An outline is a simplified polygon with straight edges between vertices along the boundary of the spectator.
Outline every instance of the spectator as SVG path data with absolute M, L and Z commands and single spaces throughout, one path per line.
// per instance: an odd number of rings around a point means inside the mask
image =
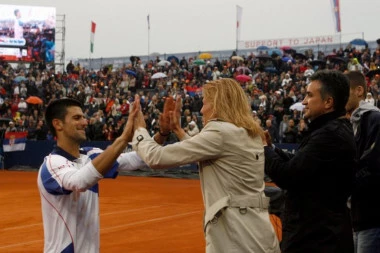
M 365 102 L 370 103 L 368 104 L 374 105 L 375 103 L 375 101 L 371 93 L 369 91 L 366 95 Z
M 197 125 L 194 121 L 190 121 L 188 125 L 184 129 L 187 134 L 191 137 L 192 137 L 199 133 L 200 131 Z
M 266 125 L 264 129 L 267 130 L 270 135 L 273 142 L 273 143 L 277 143 L 281 142 L 279 140 L 279 135 L 278 130 L 275 125 L 272 124 L 272 120 L 271 119 L 267 119 L 265 123 L 266 123 Z
M 359 165 L 355 172 L 354 179 L 354 189 L 351 198 L 351 213 L 354 235 L 355 252 L 375 252 L 379 251 L 380 235 L 380 203 L 378 200 L 378 186 L 380 182 L 380 166 L 379 153 L 380 137 L 379 133 L 380 125 L 380 110 L 372 104 L 364 102 L 364 98 L 367 90 L 367 87 L 364 75 L 359 72 L 349 72 L 346 74 L 350 81 L 350 96 L 346 106 L 354 130 L 357 149 L 356 158 L 359 162 Z
M 5 132 L 17 132 L 17 129 L 14 122 L 12 121 L 10 121 L 9 124 L 9 126 L 7 127 Z
M 310 77 L 311 82 L 307 89 L 307 95 L 303 101 L 305 108 L 304 118 L 310 121 L 309 128 L 310 134 L 304 138 L 296 154 L 287 153 L 277 148 L 273 149 L 268 133 L 266 133 L 265 150 L 265 172 L 279 187 L 286 191 L 282 223 L 283 238 L 281 244 L 282 253 L 303 252 L 337 252 L 354 253 L 351 222 L 347 205 L 347 201 L 352 192 L 352 175 L 355 165 L 355 146 L 352 128 L 348 120 L 344 118 L 346 105 L 349 95 L 349 81 L 340 71 L 318 71 Z

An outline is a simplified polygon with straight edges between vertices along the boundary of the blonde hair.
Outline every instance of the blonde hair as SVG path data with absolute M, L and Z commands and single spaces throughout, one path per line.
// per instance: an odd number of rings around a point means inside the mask
M 245 94 L 239 83 L 233 79 L 227 78 L 224 78 L 209 82 L 203 87 L 203 95 L 212 105 L 214 116 L 223 121 L 230 122 L 238 127 L 242 127 L 247 130 L 249 136 L 253 138 L 259 135 L 263 138 L 263 131 L 259 125 L 254 120 L 252 116 L 250 107 L 247 96 Z

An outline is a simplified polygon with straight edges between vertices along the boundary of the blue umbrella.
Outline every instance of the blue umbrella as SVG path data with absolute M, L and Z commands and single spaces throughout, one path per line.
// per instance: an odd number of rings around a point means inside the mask
M 275 67 L 266 67 L 264 70 L 264 72 L 272 73 L 276 73 L 277 75 L 278 71 Z
M 268 54 L 272 56 L 273 54 L 277 54 L 278 56 L 282 56 L 283 55 L 283 51 L 279 49 L 270 49 L 268 53 Z
M 176 56 L 172 55 L 168 57 L 167 60 L 168 61 L 170 62 L 174 59 L 178 64 L 179 62 L 179 60 Z
M 358 39 L 355 39 L 349 42 L 351 45 L 362 46 L 368 47 L 366 46 L 368 46 L 368 44 L 365 40 L 357 38 Z
M 16 77 L 15 77 L 13 81 L 19 83 L 17 82 L 25 81 L 28 79 L 23 76 L 18 76 Z
M 125 72 L 129 75 L 131 75 L 135 77 L 137 76 L 135 72 L 130 70 L 126 70 Z
M 286 57 L 282 57 L 282 61 L 284 62 L 288 62 L 290 59 L 293 63 L 293 59 L 289 57 L 285 56 Z
M 256 48 L 258 49 L 256 50 L 260 50 L 258 51 L 263 50 L 269 50 L 269 47 L 265 46 L 260 46 Z

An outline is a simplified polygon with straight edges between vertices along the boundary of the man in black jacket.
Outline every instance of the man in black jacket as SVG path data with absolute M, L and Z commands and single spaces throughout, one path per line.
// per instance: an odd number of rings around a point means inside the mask
M 308 86 L 306 96 L 302 103 L 305 105 L 304 118 L 309 121 L 309 131 L 300 144 L 298 151 L 294 154 L 286 153 L 279 149 L 272 146 L 269 136 L 266 132 L 267 139 L 264 143 L 265 147 L 265 171 L 274 182 L 285 191 L 285 207 L 282 213 L 283 236 L 281 247 L 283 253 L 354 253 L 353 244 L 352 229 L 349 211 L 347 207 L 347 201 L 352 192 L 352 177 L 355 164 L 355 143 L 352 128 L 349 122 L 345 117 L 345 108 L 349 95 L 349 80 L 342 72 L 322 70 L 317 72 L 310 77 L 311 82 Z
M 354 187 L 351 199 L 351 213 L 354 232 L 354 243 L 357 253 L 367 253 L 380 252 L 380 204 L 379 197 L 380 171 L 380 110 L 373 105 L 364 101 L 367 93 L 367 87 L 365 77 L 361 72 L 351 71 L 346 74 L 350 81 L 350 96 L 346 106 L 346 110 L 350 116 L 350 120 L 353 126 L 357 148 L 356 158 L 359 162 L 359 167 L 355 170 Z

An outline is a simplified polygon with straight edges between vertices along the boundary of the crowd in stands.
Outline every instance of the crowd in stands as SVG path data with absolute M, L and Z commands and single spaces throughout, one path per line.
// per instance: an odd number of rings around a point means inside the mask
M 239 75 L 249 76 L 247 80 L 239 81 L 249 100 L 252 110 L 252 115 L 264 129 L 268 129 L 275 143 L 297 143 L 301 141 L 308 125 L 302 118 L 302 111 L 289 108 L 294 104 L 303 100 L 310 75 L 321 69 L 356 70 L 361 71 L 368 76 L 368 101 L 380 107 L 379 93 L 380 75 L 380 47 L 371 52 L 369 48 L 359 49 L 349 45 L 328 53 L 319 52 L 315 54 L 311 49 L 301 53 L 289 48 L 282 51 L 281 55 L 276 53 L 269 55 L 264 51 L 240 57 L 234 52 L 229 59 L 221 60 L 216 58 L 206 59 L 203 64 L 196 61 L 196 57 L 179 59 L 173 56 L 168 63 L 158 57 L 144 63 L 137 56 L 117 70 L 108 65 L 98 70 L 85 69 L 78 63 L 68 62 L 64 72 L 56 72 L 43 62 L 31 63 L 28 67 L 22 62 L 14 66 L 6 62 L 0 62 L 0 117 L 11 121 L 4 121 L 0 127 L 2 131 L 28 131 L 28 140 L 39 140 L 54 139 L 45 124 L 43 115 L 48 102 L 61 97 L 72 97 L 83 103 L 85 115 L 88 119 L 87 137 L 89 141 L 112 141 L 120 134 L 126 121 L 134 94 L 139 93 L 148 129 L 152 135 L 159 129 L 159 116 L 163 109 L 165 97 L 172 95 L 182 96 L 183 100 L 182 117 L 182 126 L 189 135 L 196 135 L 203 127 L 201 111 L 202 105 L 202 86 L 207 82 L 221 78 L 235 78 Z M 26 98 L 36 96 L 42 98 L 42 103 L 38 104 L 28 103 Z M 164 73 L 162 78 L 151 78 L 157 72 Z

